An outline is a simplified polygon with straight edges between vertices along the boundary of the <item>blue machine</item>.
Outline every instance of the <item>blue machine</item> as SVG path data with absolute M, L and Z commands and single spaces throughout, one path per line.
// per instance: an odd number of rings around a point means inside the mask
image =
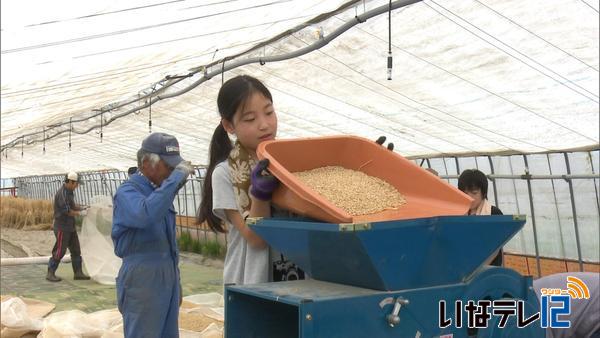
M 334 224 L 295 219 L 258 219 L 250 226 L 274 248 L 282 252 L 312 277 L 308 280 L 225 287 L 225 334 L 227 338 L 248 337 L 327 337 L 438 337 L 442 338 L 467 337 L 545 337 L 538 320 L 520 329 L 519 324 L 539 312 L 539 303 L 533 290 L 531 277 L 524 277 L 509 269 L 485 266 L 485 262 L 516 233 L 524 226 L 525 217 L 505 215 L 501 216 L 450 216 L 355 224 Z M 498 327 L 503 316 L 493 313 L 497 309 L 515 312 L 506 316 L 503 329 Z M 487 312 L 482 310 L 486 301 L 503 301 L 486 308 Z M 469 304 L 477 306 L 471 309 L 471 319 L 467 310 Z

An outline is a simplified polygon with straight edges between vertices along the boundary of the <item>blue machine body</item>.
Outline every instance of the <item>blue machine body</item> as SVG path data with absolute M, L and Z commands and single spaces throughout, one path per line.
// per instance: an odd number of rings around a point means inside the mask
M 456 283 L 460 282 L 495 254 L 526 222 L 523 216 L 502 215 L 482 217 L 462 216 L 449 216 L 355 224 L 341 224 L 323 223 L 290 219 L 265 218 L 250 227 L 272 246 L 298 265 L 314 279 L 380 290 L 398 290 Z
M 273 247 L 282 252 L 305 271 L 312 278 L 307 280 L 225 287 L 225 337 L 416 337 L 545 337 L 538 320 L 524 328 L 517 328 L 517 316 L 511 316 L 503 329 L 498 328 L 499 317 L 490 315 L 487 328 L 468 328 L 467 313 L 461 310 L 462 326 L 456 322 L 455 303 L 460 300 L 465 305 L 470 301 L 510 299 L 522 302 L 525 319 L 539 311 L 538 299 L 533 290 L 531 277 L 524 277 L 509 269 L 485 266 L 485 262 L 525 224 L 525 217 L 507 216 L 452 216 L 358 224 L 334 224 L 295 219 L 261 219 L 250 226 Z M 440 328 L 440 301 L 446 302 L 444 319 L 452 319 L 452 324 Z

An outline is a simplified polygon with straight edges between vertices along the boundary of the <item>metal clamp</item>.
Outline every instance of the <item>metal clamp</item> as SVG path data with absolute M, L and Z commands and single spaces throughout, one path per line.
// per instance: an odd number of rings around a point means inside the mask
M 398 297 L 394 303 L 394 307 L 392 313 L 387 316 L 387 320 L 390 327 L 394 327 L 399 324 L 400 320 L 399 316 L 399 312 L 402 306 L 403 305 L 407 306 L 410 302 L 406 299 L 403 299 L 399 297 Z
M 344 231 L 358 231 L 371 230 L 371 223 L 365 222 L 367 223 L 339 223 L 338 226 L 339 231 L 343 232 Z

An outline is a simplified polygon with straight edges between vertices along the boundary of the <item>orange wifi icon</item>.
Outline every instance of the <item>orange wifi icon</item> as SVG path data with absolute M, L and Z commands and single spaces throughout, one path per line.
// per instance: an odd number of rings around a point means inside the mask
M 572 276 L 567 276 L 567 291 L 571 297 L 571 298 L 576 299 L 589 299 L 590 297 L 589 289 L 585 283 L 580 279 L 576 277 Z

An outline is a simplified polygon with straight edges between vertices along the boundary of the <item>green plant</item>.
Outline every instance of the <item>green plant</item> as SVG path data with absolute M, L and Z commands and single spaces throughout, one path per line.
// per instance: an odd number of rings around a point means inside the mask
M 181 251 L 187 251 L 205 255 L 206 257 L 215 258 L 219 258 L 223 259 L 225 256 L 226 248 L 218 242 L 213 240 L 204 242 L 192 238 L 191 234 L 186 231 L 181 233 L 177 241 L 178 242 L 178 246 Z
M 187 251 L 192 248 L 192 240 L 191 235 L 187 232 L 181 232 L 181 233 L 178 239 L 178 245 L 180 250 L 183 251 Z
M 223 258 L 225 251 L 225 249 L 219 242 L 215 241 L 208 241 L 202 244 L 202 250 L 203 254 L 209 257 L 214 258 Z
M 191 246 L 191 250 L 192 252 L 200 254 L 202 251 L 202 247 L 201 243 L 197 240 L 192 240 Z

